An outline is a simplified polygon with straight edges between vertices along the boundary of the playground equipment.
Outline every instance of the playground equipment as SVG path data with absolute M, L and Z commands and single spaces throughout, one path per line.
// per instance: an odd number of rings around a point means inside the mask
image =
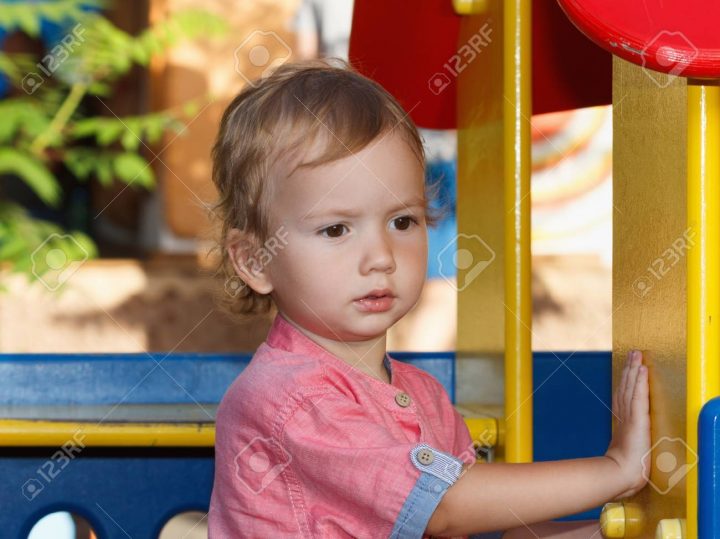
M 702 435 L 707 441 L 702 449 L 698 444 L 698 427 L 702 407 L 720 394 L 720 329 L 717 324 L 720 306 L 720 89 L 719 40 L 709 21 L 719 20 L 720 8 L 712 2 L 672 2 L 638 4 L 560 0 L 569 18 L 594 42 L 615 55 L 613 69 L 615 203 L 616 207 L 614 279 L 614 351 L 619 352 L 633 343 L 647 350 L 650 370 L 653 441 L 649 486 L 632 501 L 643 510 L 651 529 L 640 532 L 647 536 L 656 522 L 659 537 L 718 537 L 720 533 L 715 489 L 717 480 L 711 463 L 717 458 L 713 418 L 717 416 L 717 402 L 705 409 Z M 613 359 L 616 373 L 622 359 L 618 352 Z M 698 517 L 699 491 L 703 512 Z M 699 472 L 705 484 L 698 490 Z

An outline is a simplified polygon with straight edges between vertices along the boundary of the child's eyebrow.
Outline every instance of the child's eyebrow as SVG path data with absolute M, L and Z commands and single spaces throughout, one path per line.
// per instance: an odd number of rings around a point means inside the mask
M 389 213 L 394 213 L 402 210 L 416 208 L 425 208 L 426 203 L 424 198 L 415 198 L 406 202 L 400 202 L 395 208 L 391 209 Z
M 352 209 L 336 208 L 325 211 L 309 212 L 302 217 L 302 220 L 309 220 L 321 218 L 338 217 L 342 217 L 351 218 L 359 216 L 362 213 Z M 402 202 L 388 211 L 389 214 L 408 209 L 418 208 L 423 209 L 425 208 L 425 200 L 421 198 L 416 198 L 406 202 Z
M 303 220 L 309 220 L 322 218 L 335 217 L 346 217 L 350 218 L 355 217 L 359 215 L 359 213 L 353 210 L 339 209 L 333 209 L 333 210 L 313 212 L 308 213 L 302 217 Z

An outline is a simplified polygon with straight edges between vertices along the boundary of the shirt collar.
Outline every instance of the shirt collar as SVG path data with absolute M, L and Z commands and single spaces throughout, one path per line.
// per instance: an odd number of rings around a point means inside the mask
M 278 312 L 271 326 L 270 330 L 266 339 L 266 343 L 271 347 L 297 353 L 329 358 L 333 361 L 341 361 L 347 365 L 347 363 L 333 354 L 311 339 L 297 328 L 282 315 L 282 313 Z M 392 385 L 392 368 L 390 358 L 386 351 L 383 361 L 383 364 L 388 373 Z M 356 370 L 363 375 L 381 382 L 383 382 L 357 369 Z

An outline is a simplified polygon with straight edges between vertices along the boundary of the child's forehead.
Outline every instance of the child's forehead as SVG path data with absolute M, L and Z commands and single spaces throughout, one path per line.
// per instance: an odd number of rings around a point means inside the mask
M 370 171 L 348 159 L 345 166 L 340 169 L 333 167 L 334 163 L 302 169 L 290 177 L 275 178 L 275 188 L 270 201 L 271 208 L 282 212 L 317 216 L 325 213 L 342 211 L 358 215 L 364 215 L 394 211 L 405 206 L 424 205 L 425 199 L 424 177 L 419 168 L 399 174 L 384 174 Z
M 369 165 L 382 159 L 382 155 L 390 152 L 398 164 L 402 160 L 417 165 L 424 171 L 424 159 L 418 153 L 406 136 L 398 130 L 388 130 L 381 133 L 368 142 L 344 141 L 332 133 L 308 134 L 308 136 L 295 141 L 289 148 L 278 153 L 276 162 L 278 170 L 282 172 L 281 176 L 291 178 L 299 171 L 315 171 L 330 168 L 354 167 L 358 166 L 367 169 Z
M 326 136 L 314 138 L 310 137 L 289 149 L 281 150 L 279 145 L 276 149 L 276 156 L 272 163 L 264 196 L 266 209 L 272 222 L 281 217 L 277 213 L 306 214 L 310 209 L 319 211 L 346 210 L 359 213 L 363 204 L 371 207 L 366 210 L 390 211 L 390 203 L 400 207 L 407 200 L 425 199 L 424 163 L 420 161 L 409 142 L 396 130 L 376 137 L 357 152 L 349 152 L 341 143 Z

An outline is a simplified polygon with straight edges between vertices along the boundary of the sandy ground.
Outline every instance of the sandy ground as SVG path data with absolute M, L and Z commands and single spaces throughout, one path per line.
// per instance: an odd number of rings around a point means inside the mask
M 146 263 L 131 260 L 86 262 L 73 273 L 58 293 L 51 293 L 40 283 L 28 284 L 22 276 L 2 276 L 8 291 L 0 294 L 0 353 L 54 352 L 131 352 L 154 351 L 197 352 L 252 351 L 263 341 L 271 321 L 269 315 L 239 322 L 219 307 L 213 296 L 213 289 L 222 291 L 217 282 L 200 271 L 192 258 L 169 258 Z M 541 257 L 534 260 L 533 286 L 534 302 L 533 327 L 533 348 L 539 350 L 586 350 L 611 349 L 611 271 L 593 257 Z M 416 308 L 388 332 L 388 349 L 421 351 L 452 350 L 455 345 L 456 303 L 454 289 L 442 280 L 428 282 Z

